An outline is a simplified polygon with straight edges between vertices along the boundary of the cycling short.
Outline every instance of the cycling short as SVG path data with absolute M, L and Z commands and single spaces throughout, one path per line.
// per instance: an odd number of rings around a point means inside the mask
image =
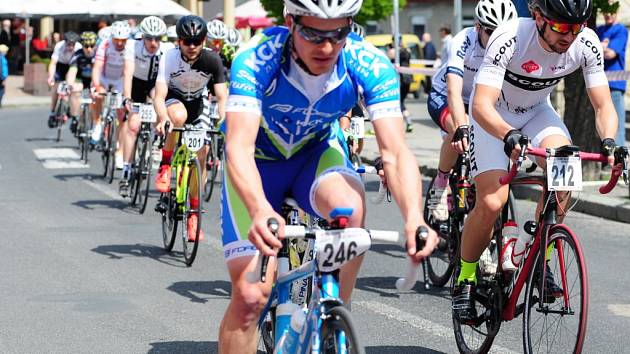
M 208 116 L 207 98 L 202 97 L 189 101 L 187 101 L 180 97 L 168 93 L 166 99 L 166 105 L 167 107 L 180 102 L 185 108 L 187 112 L 187 119 L 185 124 L 190 124 L 199 129 L 211 129 L 212 127 L 210 120 Z M 205 143 L 210 145 L 211 139 L 211 133 L 208 131 L 206 138 Z
M 155 81 L 151 82 L 144 80 L 138 79 L 135 77 L 133 77 L 132 82 L 132 87 L 131 98 L 133 102 L 138 103 L 146 103 L 147 99 L 149 96 L 151 91 L 155 85 Z
M 314 199 L 316 190 L 321 181 L 334 173 L 338 173 L 356 180 L 359 185 L 363 185 L 357 172 L 355 172 L 342 146 L 343 142 L 336 139 L 331 139 L 323 142 L 311 149 L 302 152 L 286 160 L 275 161 L 256 159 L 256 165 L 261 177 L 263 189 L 267 200 L 278 213 L 285 197 L 293 197 L 301 209 L 312 215 L 322 216 L 317 210 Z M 226 262 L 245 256 L 252 256 L 258 252 L 248 239 L 248 233 L 251 223 L 251 219 L 244 203 L 237 193 L 229 178 L 227 163 L 225 165 L 221 203 L 221 222 L 224 257 Z
M 112 89 L 113 90 L 117 91 L 117 92 L 122 94 L 123 92 L 123 80 L 122 78 L 115 80 L 113 80 L 103 76 L 101 76 L 100 81 L 100 85 L 107 91 L 111 85 Z
M 66 76 L 68 72 L 70 67 L 69 64 L 57 63 L 56 65 L 56 69 L 54 78 L 55 82 L 61 82 L 66 80 Z
M 557 113 L 550 104 L 544 103 L 522 114 L 512 113 L 500 107 L 496 107 L 497 111 L 506 122 L 513 127 L 520 130 L 530 138 L 531 144 L 535 147 L 539 147 L 540 143 L 546 138 L 553 135 L 558 135 L 563 136 L 571 141 L 569 132 Z M 470 155 L 471 174 L 473 177 L 490 170 L 502 170 L 507 171 L 509 159 L 504 152 L 504 142 L 486 132 L 471 116 L 470 119 L 470 137 L 471 141 L 469 149 Z
M 442 131 L 447 132 L 446 128 L 445 121 L 448 117 L 450 113 L 446 96 L 432 89 L 429 94 L 428 99 L 427 105 L 429 113 L 433 121 L 439 126 Z M 465 104 L 465 110 L 468 115 L 468 104 Z

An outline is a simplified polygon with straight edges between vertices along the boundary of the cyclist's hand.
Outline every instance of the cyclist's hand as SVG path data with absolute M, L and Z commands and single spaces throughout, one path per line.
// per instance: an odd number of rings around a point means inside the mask
M 262 209 L 252 217 L 252 223 L 248 233 L 248 239 L 263 255 L 270 256 L 275 256 L 278 249 L 282 247 L 281 241 L 270 231 L 267 223 L 270 218 L 275 218 L 279 223 L 280 229 L 279 227 L 278 235 L 284 237 L 284 229 L 285 223 L 283 218 L 272 209 Z
M 172 129 L 173 124 L 171 123 L 169 119 L 165 119 L 156 124 L 155 130 L 156 128 L 156 133 L 161 136 L 165 134 L 166 132 L 166 128 L 165 126 L 168 121 L 169 123 L 169 131 L 168 131 L 169 133 Z
M 382 159 L 379 155 L 374 161 L 374 167 L 377 171 L 377 173 L 381 180 L 381 182 L 385 187 L 387 186 L 387 182 L 385 174 Z
M 457 151 L 458 154 L 461 154 L 468 150 L 469 142 L 469 125 L 461 125 L 455 130 L 451 144 L 453 148 Z
M 51 87 L 53 87 L 55 83 L 54 77 L 49 77 L 47 80 L 48 85 Z
M 606 138 L 602 140 L 601 145 L 601 150 L 603 155 L 607 156 L 608 160 L 608 165 L 613 166 L 615 165 L 615 160 L 614 153 L 617 147 L 616 143 L 615 143 L 614 139 L 610 138 Z
M 419 225 L 413 223 L 409 223 L 405 225 L 405 231 L 407 243 L 406 242 L 407 252 L 408 256 L 415 262 L 419 263 L 420 262 L 431 254 L 438 243 L 438 237 L 436 232 L 423 222 Z M 428 233 L 424 247 L 420 250 L 416 252 L 416 233 L 418 226 L 426 228 Z
M 132 111 L 132 107 L 133 101 L 129 98 L 124 98 L 123 101 L 123 106 L 127 112 L 131 112 Z
M 516 162 L 521 154 L 522 149 L 521 142 L 525 140 L 528 141 L 528 137 L 521 132 L 520 130 L 516 129 L 512 129 L 505 135 L 503 139 L 504 145 L 504 152 L 512 161 Z

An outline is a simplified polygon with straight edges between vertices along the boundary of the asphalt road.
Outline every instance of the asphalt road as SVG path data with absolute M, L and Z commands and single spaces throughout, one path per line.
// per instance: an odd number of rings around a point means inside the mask
M 143 216 L 117 196 L 117 184 L 108 185 L 99 177 L 101 166 L 96 154 L 90 156 L 90 167 L 79 169 L 73 159 L 76 143 L 65 130 L 62 143 L 53 142 L 55 132 L 45 127 L 46 109 L 42 108 L 0 109 L 0 222 L 3 242 L 0 262 L 0 353 L 216 353 L 219 324 L 230 295 L 230 285 L 223 259 L 219 235 L 218 200 L 213 197 L 202 223 L 207 236 L 192 268 L 184 266 L 180 244 L 171 255 L 163 252 L 159 216 L 152 210 L 156 193 Z M 394 282 L 403 271 L 406 262 L 403 251 L 393 246 L 377 246 L 368 255 L 358 280 L 352 308 L 354 318 L 368 353 L 457 353 L 451 326 L 450 297 L 447 289 L 424 290 L 420 281 L 410 293 L 395 291 Z M 579 235 L 587 257 L 590 285 L 590 311 L 585 353 L 620 353 L 630 351 L 630 277 L 628 265 L 630 244 L 630 226 L 573 212 L 567 220 Z M 503 325 L 495 343 L 494 352 L 522 352 L 522 321 L 520 317 Z M 369 205 L 367 227 L 401 230 L 401 220 L 395 205 Z M 520 220 L 531 217 L 534 206 L 532 202 L 518 201 Z

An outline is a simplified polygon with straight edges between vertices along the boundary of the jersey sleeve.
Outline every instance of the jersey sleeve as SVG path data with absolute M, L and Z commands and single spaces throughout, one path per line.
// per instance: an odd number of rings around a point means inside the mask
M 158 66 L 158 71 L 157 75 L 156 82 L 159 82 L 167 84 L 166 77 L 166 59 L 169 55 L 170 51 L 169 51 L 161 55 Z M 176 49 L 171 49 L 174 50 Z
M 208 89 L 213 88 L 214 84 L 220 84 L 226 82 L 225 73 L 225 69 L 222 61 L 219 55 L 215 52 L 211 52 L 210 61 L 210 67 L 212 68 L 212 72 L 211 72 L 213 79 L 208 82 Z
M 59 56 L 63 46 L 64 46 L 65 42 L 66 41 L 61 41 L 57 43 L 56 43 L 53 50 L 51 57 L 52 60 L 57 61 L 59 60 Z
M 492 35 L 489 40 L 484 57 L 475 80 L 475 84 L 482 84 L 501 89 L 504 81 L 504 77 L 508 66 L 510 62 L 516 53 L 518 40 L 516 33 L 516 29 L 519 23 L 517 19 L 497 28 Z
M 105 56 L 109 41 L 105 40 L 100 43 L 96 51 L 94 62 L 104 62 L 105 58 Z
M 604 66 L 603 49 L 597 35 L 591 30 L 587 28 L 583 31 L 583 35 L 579 40 L 580 45 L 578 47 L 581 52 L 582 59 L 581 64 L 584 79 L 587 88 L 590 88 L 598 86 L 607 86 L 608 84 L 607 78 L 604 71 Z
M 467 51 L 470 50 L 472 43 L 469 33 L 470 30 L 474 30 L 470 28 L 466 28 L 458 33 L 450 42 L 449 57 L 447 61 L 446 60 L 447 65 L 446 74 L 452 73 L 462 77 L 464 76 L 464 63 Z
M 260 67 L 263 65 L 258 57 L 257 49 L 259 45 L 266 45 L 264 41 L 260 41 L 258 45 L 254 45 L 238 53 L 234 59 L 231 67 L 230 80 L 229 95 L 226 112 L 244 112 L 251 113 L 262 116 L 262 102 L 263 94 L 266 89 L 264 76 L 266 71 Z
M 385 54 L 371 44 L 365 41 L 347 40 L 346 47 L 342 53 L 345 55 L 347 69 L 356 80 L 358 85 L 364 89 L 363 95 L 366 107 L 370 115 L 371 120 L 375 120 L 386 117 L 401 117 L 399 75 Z
M 78 66 L 77 62 L 82 50 L 78 50 L 80 51 L 75 51 L 75 52 L 71 58 L 69 62 L 69 66 L 74 67 Z

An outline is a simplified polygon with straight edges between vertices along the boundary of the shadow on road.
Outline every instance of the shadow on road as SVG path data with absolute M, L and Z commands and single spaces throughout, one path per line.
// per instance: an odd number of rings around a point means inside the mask
M 205 303 L 209 300 L 218 298 L 223 299 L 229 299 L 231 294 L 231 285 L 229 281 L 219 280 L 214 281 L 184 281 L 176 282 L 169 286 L 167 289 L 176 293 L 184 297 L 189 298 L 191 302 L 201 303 Z
M 131 256 L 136 257 L 150 258 L 164 264 L 180 267 L 186 267 L 183 258 L 183 254 L 180 252 L 176 252 L 166 253 L 164 249 L 158 246 L 143 244 L 120 244 L 118 245 L 104 245 L 96 247 L 92 251 L 108 257 L 111 259 L 120 260 Z
M 78 179 L 91 180 L 89 181 L 96 180 L 102 180 L 102 174 L 98 173 L 89 173 L 84 172 L 84 173 L 61 174 L 54 175 L 53 177 L 61 181 L 73 181 Z
M 437 351 L 429 348 L 417 346 L 372 346 L 364 348 L 367 354 L 403 354 L 407 353 L 420 354 L 440 354 L 445 352 Z
M 389 257 L 402 259 L 406 259 L 406 252 L 401 246 L 397 245 L 389 245 L 375 244 L 370 247 L 370 251 L 385 255 Z
M 150 343 L 151 347 L 148 352 L 148 354 L 154 354 L 163 353 L 167 354 L 176 353 L 188 354 L 199 353 L 206 353 L 213 354 L 218 353 L 218 343 L 213 341 L 174 341 L 172 342 L 158 342 Z
M 130 209 L 130 205 L 127 201 L 108 199 L 103 199 L 101 200 L 83 200 L 74 202 L 71 204 L 80 207 L 87 210 L 92 210 L 99 209 L 99 207 L 105 207 L 113 209 L 117 209 L 131 213 L 136 212 L 135 209 Z
M 356 284 L 356 288 L 365 291 L 371 292 L 377 294 L 382 297 L 399 298 L 401 293 L 395 286 L 395 282 L 399 278 L 395 277 L 358 277 Z M 425 282 L 419 280 L 409 292 L 418 293 L 424 295 L 433 296 L 450 300 L 450 287 L 445 287 L 441 288 L 432 286 L 428 291 L 424 288 Z

